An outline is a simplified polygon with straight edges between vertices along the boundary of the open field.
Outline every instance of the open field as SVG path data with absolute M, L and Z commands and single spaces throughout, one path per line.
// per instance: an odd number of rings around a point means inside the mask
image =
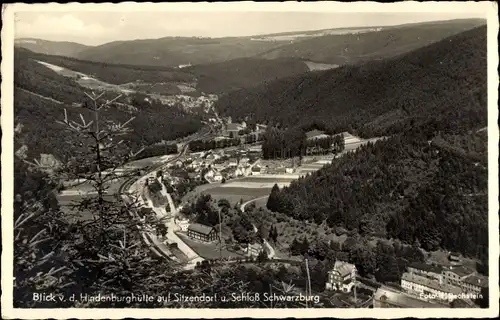
M 207 190 L 204 192 L 214 195 L 232 195 L 241 197 L 245 196 L 254 198 L 263 196 L 268 195 L 272 187 L 267 188 L 253 188 L 231 187 L 218 187 Z
M 217 242 L 211 243 L 204 243 L 190 239 L 185 233 L 178 232 L 177 235 L 190 247 L 199 255 L 203 258 L 208 259 L 217 259 L 221 257 L 221 253 L 223 258 L 232 257 L 244 257 L 244 255 L 225 249 L 219 250 L 218 244 Z
M 255 176 L 248 176 L 250 177 L 245 177 L 240 179 L 234 180 L 234 182 L 245 183 L 288 183 L 296 179 L 295 177 L 285 177 L 287 176 L 279 177 L 275 177 Z M 227 182 L 227 184 L 232 183 L 233 183 L 233 180 Z

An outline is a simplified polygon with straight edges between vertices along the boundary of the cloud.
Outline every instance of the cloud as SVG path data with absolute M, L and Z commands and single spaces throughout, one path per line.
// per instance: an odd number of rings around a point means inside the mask
M 109 35 L 113 29 L 107 28 L 97 22 L 89 22 L 68 13 L 64 13 L 59 15 L 51 14 L 36 14 L 35 16 L 31 16 L 24 14 L 16 16 L 15 31 L 16 37 L 35 37 L 59 39 L 64 38 L 68 39 L 70 41 L 73 37 L 78 38 L 87 37 L 85 38 L 101 37 Z

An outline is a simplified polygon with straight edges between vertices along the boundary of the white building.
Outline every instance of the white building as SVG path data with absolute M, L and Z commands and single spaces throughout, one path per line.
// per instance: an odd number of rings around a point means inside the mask
M 452 301 L 456 299 L 458 295 L 462 293 L 462 290 L 459 288 L 448 284 L 442 283 L 436 280 L 427 278 L 427 277 L 406 272 L 402 275 L 401 282 L 401 287 L 407 292 L 418 296 L 424 299 L 431 300 L 436 300 Z
M 219 173 L 218 172 L 214 174 L 213 179 L 213 180 L 217 182 L 221 182 L 223 178 L 223 176 Z
M 346 292 L 350 292 L 355 284 L 357 268 L 354 265 L 343 261 L 337 260 L 334 265 L 333 269 L 328 272 L 328 279 L 326 285 L 326 290 L 336 290 Z
M 189 221 L 186 219 L 182 220 L 177 220 L 177 225 L 180 227 L 181 231 L 186 232 L 187 232 L 189 225 Z

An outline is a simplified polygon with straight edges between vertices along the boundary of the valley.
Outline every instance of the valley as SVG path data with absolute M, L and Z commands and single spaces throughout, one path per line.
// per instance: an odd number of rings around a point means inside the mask
M 45 233 L 46 239 L 35 255 L 57 259 L 62 289 L 95 294 L 105 292 L 141 292 L 153 296 L 171 292 L 199 294 L 240 291 L 262 294 L 282 290 L 282 296 L 299 294 L 318 297 L 317 307 L 378 308 L 386 292 L 405 297 L 404 308 L 417 306 L 451 308 L 464 303 L 468 309 L 483 306 L 489 282 L 488 188 L 488 151 L 487 28 L 483 19 L 466 19 L 398 25 L 323 29 L 236 37 L 173 37 L 119 41 L 93 46 L 28 38 L 16 39 L 14 54 L 14 192 L 15 242 L 18 280 L 23 270 L 32 267 L 30 274 L 43 274 L 36 265 L 26 267 L 30 241 Z M 430 290 L 475 295 L 477 299 L 424 299 L 418 296 L 417 284 Z M 263 307 L 250 301 L 224 305 L 229 308 Z M 170 302 L 152 302 L 151 308 L 186 307 Z M 189 307 L 221 307 L 217 302 L 203 305 L 195 303 Z M 86 307 L 109 307 L 105 300 Z M 87 278 L 90 285 L 74 281 Z M 431 278 L 420 279 L 422 271 Z

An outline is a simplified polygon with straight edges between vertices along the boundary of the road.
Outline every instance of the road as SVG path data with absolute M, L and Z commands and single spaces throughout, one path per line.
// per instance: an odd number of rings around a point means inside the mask
M 275 252 L 274 248 L 270 245 L 266 239 L 263 239 L 264 244 L 267 248 L 269 253 L 268 254 L 268 258 L 270 259 L 274 259 L 275 257 Z M 265 196 L 257 198 L 256 198 L 246 202 L 242 204 L 240 208 L 243 213 L 245 211 L 245 207 L 250 203 L 256 201 L 260 199 L 266 198 L 269 196 Z M 252 223 L 255 232 L 259 232 L 258 231 L 257 227 L 253 224 Z
M 131 190 L 134 186 L 139 192 L 139 186 L 143 180 L 153 173 L 164 168 L 169 163 L 177 160 L 185 154 L 189 146 L 189 141 L 201 138 L 209 134 L 212 131 L 209 131 L 200 136 L 196 135 L 191 136 L 183 145 L 181 151 L 178 155 L 173 157 L 162 163 L 154 165 L 148 168 L 143 176 L 139 177 L 132 177 L 123 182 L 118 189 L 118 191 L 115 195 L 127 204 L 134 202 Z M 151 250 L 157 255 L 159 254 L 165 257 L 171 258 L 174 262 L 173 256 L 167 246 L 159 240 L 154 232 L 150 230 L 141 230 L 141 235 L 146 244 L 152 244 Z M 179 248 L 180 249 L 184 248 L 185 243 L 180 240 L 174 232 L 176 226 L 172 219 L 170 219 L 171 223 L 167 224 L 168 231 L 167 233 L 167 237 L 178 244 Z M 191 269 L 195 267 L 196 263 L 201 258 L 194 257 L 185 267 L 185 269 Z M 169 203 L 173 214 L 176 210 L 170 195 L 168 195 Z M 158 215 L 166 214 L 166 212 L 161 212 L 152 207 Z

